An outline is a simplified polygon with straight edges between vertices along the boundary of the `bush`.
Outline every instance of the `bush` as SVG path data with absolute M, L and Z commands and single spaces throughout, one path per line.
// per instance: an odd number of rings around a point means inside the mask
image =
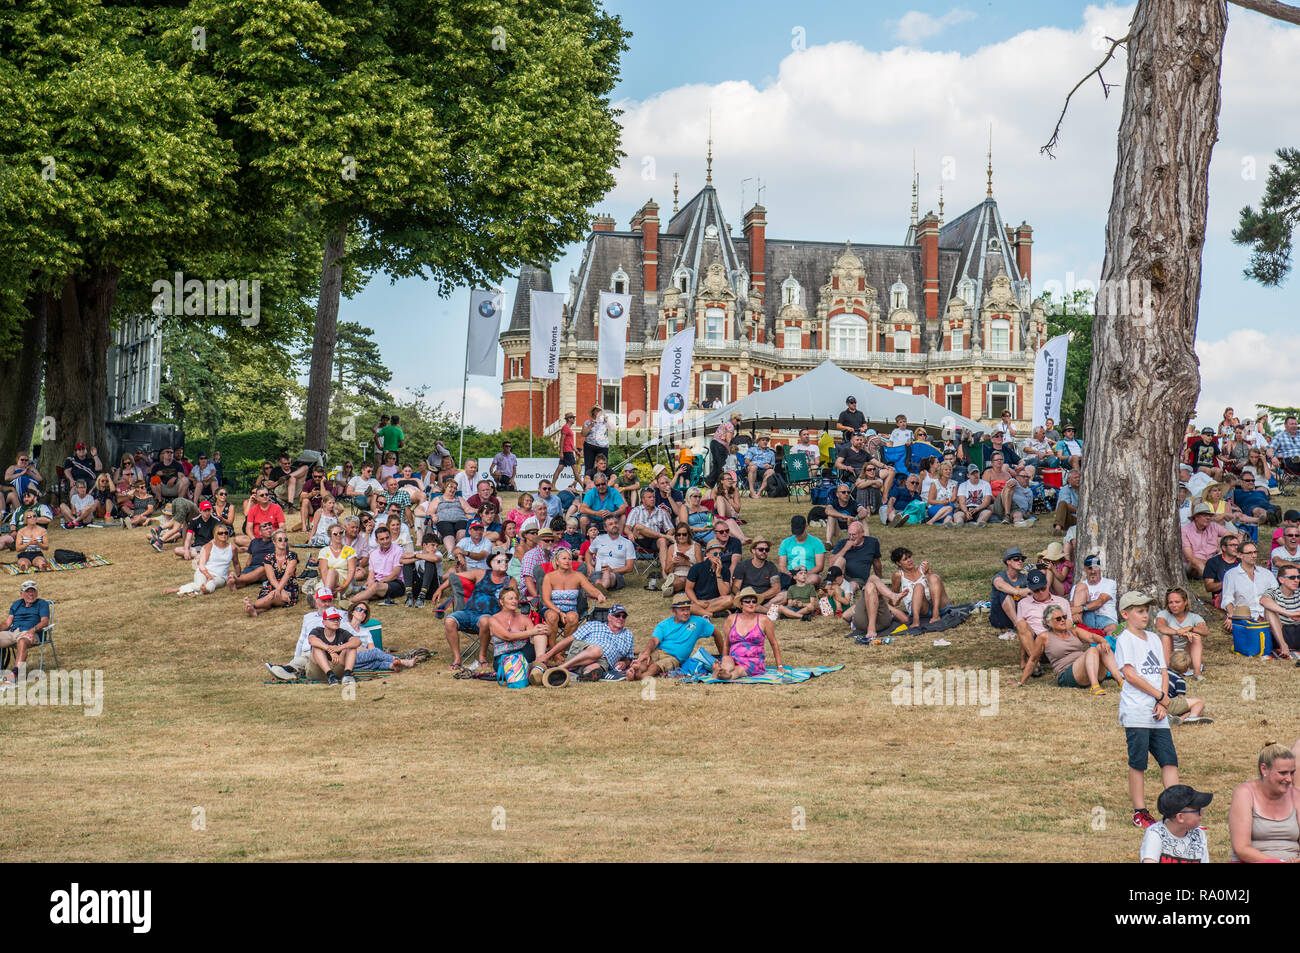
M 224 462 L 251 459 L 256 459 L 260 461 L 276 459 L 284 446 L 279 432 L 274 430 L 262 430 L 220 435 L 215 442 L 215 450 L 221 453 Z

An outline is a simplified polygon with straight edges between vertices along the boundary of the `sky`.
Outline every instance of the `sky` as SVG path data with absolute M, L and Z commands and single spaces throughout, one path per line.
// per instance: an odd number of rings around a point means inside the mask
M 920 174 L 921 211 L 936 210 L 941 179 L 948 222 L 984 199 L 991 123 L 995 198 L 1008 225 L 1026 221 L 1033 227 L 1033 291 L 1070 289 L 1100 274 L 1126 68 L 1122 51 L 1103 72 L 1110 97 L 1094 77 L 1072 99 L 1054 159 L 1041 154 L 1069 90 L 1103 58 L 1109 38 L 1124 35 L 1133 7 L 1052 2 L 777 2 L 770 0 L 705 4 L 680 0 L 606 0 L 631 33 L 614 99 L 623 112 L 622 159 L 615 188 L 592 212 L 612 214 L 621 230 L 646 199 L 655 198 L 665 224 L 672 205 L 673 172 L 679 172 L 682 205 L 704 185 L 706 143 L 712 119 L 713 179 L 734 234 L 762 179 L 768 238 L 898 243 L 909 225 L 913 154 Z M 1300 29 L 1230 5 L 1224 57 L 1219 135 L 1210 169 L 1210 200 L 1197 345 L 1203 375 L 1197 421 L 1215 422 L 1226 405 L 1248 414 L 1256 403 L 1300 404 L 1289 363 L 1260 361 L 1262 353 L 1300 354 L 1300 277 L 1268 290 L 1243 277 L 1250 250 L 1230 241 L 1241 207 L 1258 204 L 1276 148 L 1300 143 L 1294 63 L 1300 62 Z M 419 278 L 392 283 L 379 276 L 356 298 L 342 302 L 340 317 L 372 327 L 398 392 L 427 384 L 432 399 L 460 411 L 468 288 L 443 299 Z M 494 431 L 500 422 L 500 378 L 470 377 L 465 422 Z M 556 290 L 564 290 L 583 248 L 575 243 L 552 268 Z M 515 280 L 505 278 L 506 311 L 513 306 Z

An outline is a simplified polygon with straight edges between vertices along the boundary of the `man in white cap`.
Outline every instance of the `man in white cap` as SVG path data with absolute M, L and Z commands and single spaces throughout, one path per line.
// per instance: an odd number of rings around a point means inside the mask
M 47 601 L 39 598 L 37 582 L 33 580 L 25 580 L 20 587 L 20 598 L 11 604 L 7 615 L 0 627 L 0 649 L 14 648 L 15 655 L 13 667 L 5 673 L 0 689 L 8 688 L 16 683 L 19 668 L 24 665 L 29 649 L 41 639 L 40 632 L 50 624 L 50 607 Z

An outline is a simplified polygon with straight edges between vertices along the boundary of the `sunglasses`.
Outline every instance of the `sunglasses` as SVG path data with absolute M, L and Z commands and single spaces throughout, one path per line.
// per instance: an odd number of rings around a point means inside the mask
M 1027 558 L 1023 556 L 1012 556 L 1008 557 L 1007 561 L 1011 561 L 1022 562 Z
M 768 547 L 757 547 L 754 551 L 760 554 L 765 554 L 770 551 Z
M 750 604 L 757 604 L 758 600 L 754 597 L 747 597 L 741 600 L 741 605 Z
M 219 532 L 214 535 L 218 538 L 227 538 L 229 535 L 229 533 L 223 532 Z

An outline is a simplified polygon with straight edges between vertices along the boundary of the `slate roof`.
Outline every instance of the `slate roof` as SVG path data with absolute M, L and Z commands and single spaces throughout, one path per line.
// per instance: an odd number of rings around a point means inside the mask
M 513 301 L 511 319 L 508 327 L 509 331 L 529 330 L 530 301 L 529 290 L 553 291 L 551 273 L 548 267 L 526 264 L 521 268 Z

